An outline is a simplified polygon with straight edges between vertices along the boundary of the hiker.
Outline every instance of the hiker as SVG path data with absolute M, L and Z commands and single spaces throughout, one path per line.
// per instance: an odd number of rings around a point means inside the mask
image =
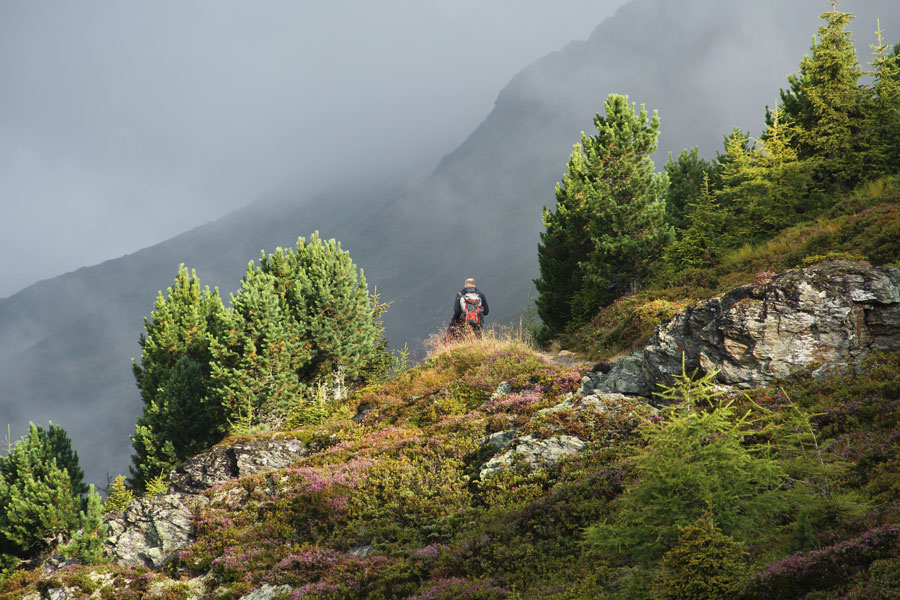
M 474 278 L 469 278 L 465 280 L 464 288 L 457 293 L 454 305 L 454 312 L 447 333 L 448 338 L 458 337 L 466 333 L 468 329 L 480 337 L 483 327 L 483 318 L 488 315 L 489 309 L 485 295 L 477 289 Z

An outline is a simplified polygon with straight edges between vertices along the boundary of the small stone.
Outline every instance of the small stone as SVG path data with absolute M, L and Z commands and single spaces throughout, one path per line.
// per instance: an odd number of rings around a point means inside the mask
M 283 597 L 293 591 L 293 590 L 290 586 L 286 585 L 275 586 L 270 584 L 264 584 L 263 586 L 245 595 L 241 596 L 239 600 L 272 600 Z
M 374 545 L 362 545 L 364 546 L 359 546 L 350 550 L 348 554 L 355 557 L 362 558 L 368 557 L 374 550 Z

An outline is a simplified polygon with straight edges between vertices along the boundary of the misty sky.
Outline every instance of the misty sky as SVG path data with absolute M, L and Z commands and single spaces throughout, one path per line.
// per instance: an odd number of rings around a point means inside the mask
M 225 1 L 28 1 L 0 3 L 0 254 L 0 297 L 5 297 L 36 281 L 140 249 L 225 214 L 286 181 L 313 190 L 337 180 L 394 172 L 412 178 L 422 176 L 466 137 L 489 112 L 499 91 L 522 67 L 573 40 L 583 39 L 625 0 L 437 0 Z

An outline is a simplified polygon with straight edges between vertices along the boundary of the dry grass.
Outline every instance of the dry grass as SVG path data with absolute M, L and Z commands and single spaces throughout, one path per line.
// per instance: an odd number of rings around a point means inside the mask
M 515 348 L 536 352 L 536 344 L 527 330 L 522 327 L 515 328 L 501 325 L 494 325 L 486 328 L 480 336 L 471 330 L 465 329 L 458 335 L 449 338 L 444 331 L 434 332 L 424 340 L 424 344 L 428 359 L 453 351 L 463 350 L 473 352 L 480 355 L 489 355 L 499 351 Z

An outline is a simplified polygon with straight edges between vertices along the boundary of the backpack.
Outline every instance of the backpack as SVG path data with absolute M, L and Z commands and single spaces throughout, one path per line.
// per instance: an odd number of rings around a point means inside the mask
M 481 298 L 479 294 L 474 292 L 469 292 L 462 295 L 460 299 L 460 304 L 463 316 L 462 321 L 471 326 L 481 326 L 483 315 L 483 308 Z

